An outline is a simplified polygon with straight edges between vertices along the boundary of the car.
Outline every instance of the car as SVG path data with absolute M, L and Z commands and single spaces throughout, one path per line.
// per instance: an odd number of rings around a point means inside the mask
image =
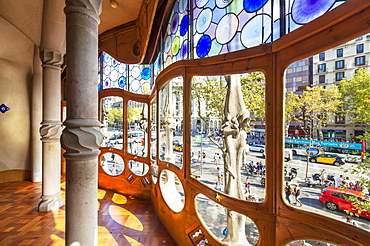
M 318 154 L 320 155 L 315 155 L 309 156 L 309 161 L 312 162 L 317 162 L 321 163 L 334 164 L 335 166 L 344 165 L 345 163 L 344 158 L 341 157 L 337 155 L 333 154 Z
M 263 153 L 265 152 L 265 147 L 264 145 L 260 145 L 254 144 L 250 146 L 249 145 L 249 150 L 251 151 Z
M 182 152 L 183 150 L 183 145 L 179 143 L 175 143 L 173 146 L 173 149 L 176 151 Z
M 321 193 L 319 199 L 320 202 L 324 203 L 327 208 L 333 211 L 342 210 L 359 215 L 359 216 L 364 217 L 370 219 L 370 210 L 366 210 L 361 204 L 370 203 L 369 197 L 360 192 L 348 189 L 338 188 L 340 187 L 333 187 L 329 186 L 324 188 Z M 353 200 L 354 199 L 360 202 L 358 203 L 354 203 Z
M 144 134 L 143 131 L 131 131 L 129 132 L 128 133 L 128 142 L 131 143 L 140 143 L 142 142 L 144 138 Z
M 115 144 L 122 144 L 123 142 L 123 134 L 121 133 L 117 133 L 119 134 L 114 134 L 109 138 L 109 142 Z

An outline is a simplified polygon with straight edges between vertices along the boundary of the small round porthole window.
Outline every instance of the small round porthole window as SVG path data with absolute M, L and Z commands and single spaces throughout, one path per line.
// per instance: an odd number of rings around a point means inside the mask
M 117 154 L 112 152 L 108 152 L 101 156 L 100 160 L 100 164 L 105 173 L 111 176 L 117 176 L 121 174 L 123 172 L 124 168 L 124 162 L 120 155 Z
M 163 197 L 166 203 L 171 210 L 178 213 L 179 212 L 184 208 L 185 202 L 185 196 L 183 187 L 181 182 L 178 177 L 174 172 L 168 170 L 164 170 L 162 171 L 161 171 L 159 180 L 160 188 Z

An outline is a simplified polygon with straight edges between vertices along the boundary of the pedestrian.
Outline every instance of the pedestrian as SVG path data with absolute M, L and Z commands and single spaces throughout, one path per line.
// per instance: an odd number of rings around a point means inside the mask
M 323 169 L 320 171 L 321 177 L 321 185 L 324 185 L 326 180 L 327 180 L 327 173 L 325 169 Z
M 247 176 L 246 179 L 244 183 L 246 191 L 245 192 L 246 195 L 248 193 L 249 196 L 250 192 L 250 188 L 251 184 L 249 179 Z
M 217 181 L 215 186 L 214 189 L 218 191 L 221 191 L 221 186 L 219 182 Z
M 216 165 L 219 165 L 220 163 L 220 157 L 219 153 L 215 153 L 214 157 L 214 161 Z
M 343 179 L 343 175 L 338 176 L 340 177 L 336 177 L 335 182 L 336 182 L 336 186 L 339 187 L 341 186 Z
M 202 161 L 201 160 L 201 153 L 202 152 L 198 151 L 198 162 Z
M 359 181 L 356 181 L 354 186 L 354 190 L 361 192 L 363 191 L 363 189 L 361 185 L 360 186 Z
M 217 167 L 217 182 L 218 180 L 219 184 L 223 184 L 222 180 L 223 174 L 221 169 L 219 168 L 221 167 Z
M 203 162 L 206 157 L 206 154 L 203 150 L 202 154 Z
M 347 178 L 343 179 L 342 184 L 344 187 L 345 188 L 349 188 L 349 184 L 350 180 L 349 182 L 349 177 L 345 177 Z
M 292 204 L 290 197 L 292 195 L 293 191 L 291 187 L 290 187 L 288 182 L 287 181 L 284 189 L 284 191 L 286 196 L 285 196 L 287 201 L 288 201 L 291 206 Z
M 300 189 L 299 184 L 295 184 L 294 190 L 294 194 L 295 200 L 294 204 L 298 204 L 297 203 L 301 206 L 302 206 L 302 204 L 300 200 L 299 199 L 300 193 Z
M 115 154 L 113 152 L 111 156 L 111 161 L 114 162 L 115 158 Z
M 357 222 L 353 220 L 352 220 L 351 216 L 347 216 L 346 220 L 346 224 L 347 223 L 354 225 L 355 227 L 359 227 Z

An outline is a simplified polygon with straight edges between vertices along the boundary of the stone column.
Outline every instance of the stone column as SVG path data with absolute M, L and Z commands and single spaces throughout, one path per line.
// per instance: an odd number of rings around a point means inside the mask
M 60 176 L 61 171 L 60 162 L 61 158 L 60 151 L 60 137 L 62 130 L 60 118 L 61 107 L 60 86 L 60 66 L 62 59 L 62 55 L 56 52 L 43 50 L 39 53 L 42 61 L 43 73 L 43 118 L 42 125 L 40 129 L 42 144 L 43 172 L 42 193 L 41 201 L 38 208 L 39 212 L 47 212 L 58 209 L 65 204 L 61 197 L 60 186 Z
M 67 118 L 64 123 L 65 127 L 62 136 L 62 145 L 65 150 L 66 166 L 66 245 L 97 245 L 97 215 L 98 163 L 99 148 L 104 138 L 100 131 L 100 123 L 98 119 L 98 92 L 97 88 L 98 62 L 98 33 L 99 15 L 101 11 L 101 0 L 67 0 L 65 9 L 67 28 L 67 66 L 66 89 Z
M 41 201 L 38 208 L 39 212 L 47 212 L 58 209 L 64 205 L 60 190 L 61 162 L 60 136 L 62 131 L 61 120 L 61 70 L 60 66 L 63 60 L 63 55 L 65 52 L 65 17 L 63 10 L 64 4 L 60 1 L 44 0 L 41 41 L 40 50 L 40 58 L 42 62 L 43 84 L 43 119 L 40 130 L 42 145 L 42 182 L 42 194 Z
M 33 182 L 42 182 L 42 143 L 40 139 L 40 135 L 39 131 L 40 127 L 40 123 L 42 120 L 42 72 L 41 61 L 39 55 L 39 49 L 36 45 L 34 48 L 33 73 L 32 96 L 32 108 L 31 125 L 32 151 L 31 149 L 32 159 L 32 173 L 31 177 Z

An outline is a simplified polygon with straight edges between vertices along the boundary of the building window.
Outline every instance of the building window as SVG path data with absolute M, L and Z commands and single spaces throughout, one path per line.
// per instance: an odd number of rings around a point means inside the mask
M 363 53 L 364 51 L 364 44 L 360 44 L 356 46 L 357 53 Z
M 357 38 L 354 40 L 357 42 L 363 40 L 363 37 L 362 36 Z
M 343 49 L 341 48 L 342 49 L 337 49 L 337 57 L 343 57 Z
M 336 73 L 336 81 L 338 81 L 342 80 L 345 76 L 344 77 L 344 72 L 340 72 Z
M 319 74 L 321 72 L 326 72 L 326 65 L 324 62 L 323 64 L 319 64 L 318 66 L 318 70 Z
M 325 75 L 319 75 L 319 83 L 325 83 Z
M 362 57 L 355 57 L 355 66 L 365 65 L 365 56 L 360 56 Z
M 335 68 L 338 69 L 343 69 L 344 67 L 344 60 L 338 60 L 340 61 L 336 61 L 335 64 Z
M 325 59 L 325 53 L 320 53 L 319 55 L 319 59 L 320 61 L 324 61 Z
M 345 116 L 340 115 L 336 115 L 335 118 L 335 124 L 345 124 Z

